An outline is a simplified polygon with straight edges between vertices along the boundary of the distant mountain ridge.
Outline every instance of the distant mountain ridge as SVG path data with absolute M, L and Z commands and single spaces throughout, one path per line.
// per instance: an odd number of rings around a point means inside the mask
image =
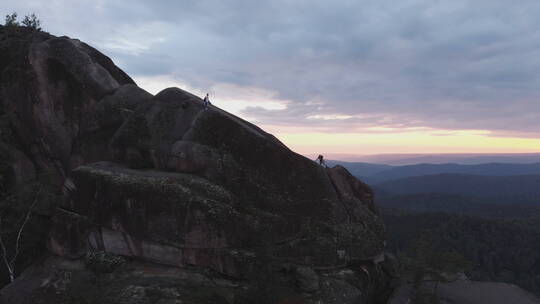
M 422 164 L 392 167 L 387 170 L 378 172 L 372 175 L 368 176 L 371 180 L 378 181 L 384 181 L 408 177 L 448 173 L 455 174 L 465 174 L 491 176 L 531 175 L 534 174 L 540 174 L 540 163 L 525 164 L 490 163 L 475 165 L 465 165 L 452 163 L 450 164 Z
M 463 195 L 467 195 L 475 197 L 493 197 L 499 199 L 510 196 L 514 199 L 517 198 L 540 199 L 540 175 L 491 176 L 474 175 L 466 174 L 446 174 L 427 175 L 397 179 L 376 184 L 375 187 L 389 193 L 403 195 L 421 193 L 441 193 Z
M 424 163 L 412 165 L 398 166 L 393 166 L 381 164 L 375 164 L 359 162 L 328 161 L 329 165 L 340 164 L 347 168 L 353 174 L 360 177 L 365 178 L 367 182 L 374 184 L 386 181 L 410 177 L 441 174 L 464 174 L 490 176 L 534 175 L 540 174 L 540 162 L 527 164 L 515 163 L 489 163 L 473 165 L 466 165 L 454 163 L 440 164 L 432 164 Z
M 394 169 L 396 167 L 392 166 L 383 164 L 377 164 L 361 162 L 349 162 L 332 160 L 328 160 L 327 163 L 330 167 L 337 165 L 341 165 L 347 168 L 347 170 L 357 177 L 368 177 L 380 173 Z

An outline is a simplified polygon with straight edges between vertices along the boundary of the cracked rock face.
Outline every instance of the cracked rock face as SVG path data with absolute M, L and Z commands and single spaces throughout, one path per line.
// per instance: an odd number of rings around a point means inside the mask
M 0 64 L 0 116 L 4 126 L 2 133 L 2 145 L 9 151 L 10 157 L 22 163 L 31 163 L 36 171 L 50 170 L 60 177 L 59 182 L 70 174 L 71 170 L 84 162 L 110 159 L 108 145 L 110 138 L 124 120 L 123 111 L 133 111 L 138 104 L 152 96 L 148 93 L 134 85 L 133 80 L 112 63 L 110 59 L 91 47 L 80 41 L 63 37 L 58 38 L 41 32 L 33 32 L 23 28 L 12 30 L 0 29 L 0 50 L 2 57 Z
M 152 292 L 165 295 L 162 303 L 256 303 L 310 303 L 374 303 L 383 298 L 392 273 L 383 267 L 384 227 L 375 207 L 371 189 L 354 177 L 343 167 L 325 168 L 293 152 L 277 139 L 256 126 L 215 107 L 204 109 L 200 98 L 178 88 L 168 88 L 154 96 L 141 89 L 107 57 L 80 41 L 21 29 L 0 41 L 0 50 L 11 59 L 0 62 L 2 82 L 0 87 L 2 132 L 11 134 L 0 142 L 9 155 L 8 170 L 13 177 L 11 186 L 32 178 L 33 172 L 53 170 L 59 186 L 64 185 L 65 199 L 56 206 L 48 242 L 50 267 L 35 265 L 29 272 L 1 292 L 2 298 L 14 303 L 22 303 L 41 294 L 40 303 L 71 303 L 67 299 L 77 292 L 97 286 L 96 280 L 125 282 L 106 286 L 107 293 L 92 295 L 100 303 L 113 303 L 118 295 L 129 294 L 143 303 L 150 301 Z M 144 269 L 145 265 L 160 265 L 151 276 L 139 282 L 133 271 L 123 266 L 103 276 L 82 261 L 94 251 L 124 257 L 130 267 Z M 176 269 L 188 269 L 207 280 L 204 284 L 190 276 L 182 277 L 173 288 L 157 278 Z M 178 287 L 188 284 L 210 292 L 210 298 L 199 298 Z M 70 275 L 58 280 L 59 270 Z M 30 290 L 23 297 L 21 288 Z
M 323 267 L 338 267 L 353 261 L 368 261 L 382 252 L 383 228 L 373 206 L 371 193 L 367 187 L 357 187 L 359 182 L 341 167 L 326 169 L 291 151 L 276 139 L 255 126 L 218 109 L 203 110 L 200 99 L 179 89 L 170 88 L 141 104 L 116 131 L 109 144 L 115 151 L 116 161 L 82 165 L 71 173 L 76 188 L 63 208 L 87 218 L 67 223 L 65 219 L 57 221 L 51 237 L 51 246 L 57 254 L 81 255 L 90 250 L 101 250 L 177 266 L 193 265 L 207 267 L 228 276 L 244 278 L 259 256 L 269 256 L 273 261 Z M 76 246 L 71 245 L 74 238 L 80 241 Z

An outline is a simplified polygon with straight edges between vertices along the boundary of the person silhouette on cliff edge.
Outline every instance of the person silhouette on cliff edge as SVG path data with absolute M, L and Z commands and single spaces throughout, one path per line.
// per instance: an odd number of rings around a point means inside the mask
M 210 104 L 211 104 L 209 98 L 209 94 L 207 93 L 203 100 L 204 111 L 205 110 L 207 110 L 208 109 Z
M 326 163 L 324 159 L 323 155 L 318 155 L 317 159 L 315 160 L 319 162 L 319 165 L 326 167 L 327 167 Z

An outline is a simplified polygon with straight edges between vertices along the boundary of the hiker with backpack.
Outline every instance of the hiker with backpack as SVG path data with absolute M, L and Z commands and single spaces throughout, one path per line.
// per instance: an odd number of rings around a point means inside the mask
M 318 155 L 317 159 L 315 160 L 319 162 L 319 165 L 326 167 L 327 167 L 326 163 L 324 159 L 323 155 Z

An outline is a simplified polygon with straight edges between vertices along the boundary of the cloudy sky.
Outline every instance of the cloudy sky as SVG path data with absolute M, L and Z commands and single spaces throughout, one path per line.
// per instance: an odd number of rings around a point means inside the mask
M 377 153 L 540 152 L 540 0 L 523 0 L 516 2 L 493 0 L 399 0 L 325 0 L 224 1 L 68 0 L 1 0 L 0 11 L 3 15 L 15 10 L 21 15 L 34 12 L 42 19 L 44 29 L 56 35 L 65 35 L 83 40 L 107 54 L 141 86 L 153 94 L 168 86 L 178 86 L 201 95 L 208 91 L 215 104 L 259 125 L 275 134 L 296 151 L 307 154 L 318 153 L 369 154 Z

